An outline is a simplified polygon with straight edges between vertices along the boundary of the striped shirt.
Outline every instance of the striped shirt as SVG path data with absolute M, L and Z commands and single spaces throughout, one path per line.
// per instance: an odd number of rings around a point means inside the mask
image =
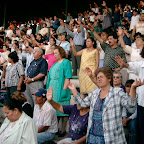
M 55 133 L 58 131 L 58 127 L 57 118 L 56 112 L 52 106 L 46 101 L 42 107 L 41 106 L 41 110 L 38 104 L 36 104 L 34 108 L 33 119 L 35 121 L 36 125 L 38 128 L 38 129 L 42 126 L 46 126 L 50 127 L 46 130 L 46 132 Z
M 20 76 L 24 75 L 24 69 L 22 64 L 19 60 L 19 62 L 15 63 L 13 66 L 9 63 L 6 69 L 5 84 L 6 87 L 17 86 L 19 82 Z
M 125 54 L 122 48 L 118 46 L 115 48 L 110 48 L 112 47 L 108 44 L 104 42 L 103 42 L 101 46 L 101 47 L 105 53 L 104 62 L 104 67 L 107 67 L 112 69 L 119 68 L 119 64 L 115 61 L 115 57 L 118 56 L 120 56 L 123 60 L 124 58 L 125 63 L 126 61 L 126 59 Z

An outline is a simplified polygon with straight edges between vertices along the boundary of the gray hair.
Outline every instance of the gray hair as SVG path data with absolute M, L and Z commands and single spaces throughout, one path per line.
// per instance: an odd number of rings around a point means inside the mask
M 35 50 L 35 48 L 38 49 L 42 56 L 43 54 L 43 50 L 42 49 L 38 47 L 34 47 Z
M 113 74 L 119 74 L 119 75 L 121 78 L 122 80 L 122 74 L 118 71 L 114 71 Z

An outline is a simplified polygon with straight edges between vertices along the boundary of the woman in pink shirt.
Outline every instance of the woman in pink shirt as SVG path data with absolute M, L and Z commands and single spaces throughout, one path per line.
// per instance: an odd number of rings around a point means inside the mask
M 43 55 L 43 59 L 44 57 L 47 61 L 48 59 L 48 73 L 50 69 L 53 65 L 54 64 L 56 64 L 54 63 L 58 61 L 55 59 L 54 52 L 55 46 L 52 46 L 51 48 L 50 46 L 51 54 Z

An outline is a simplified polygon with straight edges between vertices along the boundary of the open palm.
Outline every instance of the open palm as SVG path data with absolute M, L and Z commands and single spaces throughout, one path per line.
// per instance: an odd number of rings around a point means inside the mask
M 47 90 L 47 92 L 46 96 L 48 101 L 51 101 L 53 97 L 53 91 L 52 87 L 48 87 L 50 88 Z

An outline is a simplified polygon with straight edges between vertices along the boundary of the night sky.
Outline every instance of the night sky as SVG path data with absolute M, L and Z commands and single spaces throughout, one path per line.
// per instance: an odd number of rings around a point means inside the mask
M 16 19 L 14 20 L 22 21 L 26 21 L 34 18 L 35 17 L 43 17 L 47 16 L 47 17 L 56 15 L 60 16 L 62 11 L 66 12 L 65 11 L 66 4 L 66 0 L 57 0 L 59 1 L 53 0 L 41 0 L 37 1 L 31 0 L 21 0 L 23 1 L 17 0 L 0 0 L 0 24 L 4 23 L 3 22 L 4 9 L 4 5 L 6 2 L 6 21 Z M 89 4 L 91 1 L 91 3 L 95 0 L 68 0 L 68 12 L 72 13 L 75 17 L 76 15 L 76 13 L 81 12 L 88 9 L 89 8 Z M 112 2 L 124 2 L 127 0 L 119 0 L 115 1 L 111 0 L 105 0 L 107 1 L 107 5 L 111 6 L 112 4 L 114 7 L 114 3 Z M 100 1 L 95 1 L 99 4 L 103 3 L 102 2 L 102 0 L 98 0 Z M 131 3 L 135 1 L 136 3 L 136 0 L 131 0 L 131 1 Z M 130 0 L 128 0 L 126 1 L 130 1 Z

